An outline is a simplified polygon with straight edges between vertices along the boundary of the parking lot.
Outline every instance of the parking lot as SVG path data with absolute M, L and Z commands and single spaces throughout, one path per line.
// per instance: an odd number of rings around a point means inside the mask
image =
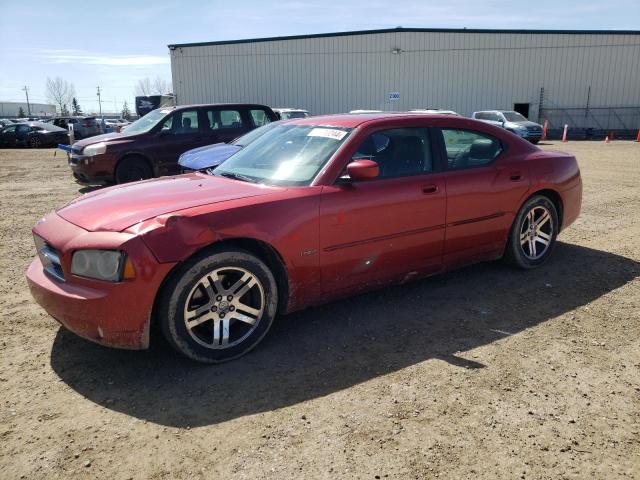
M 33 301 L 23 275 L 35 251 L 29 228 L 44 214 L 88 190 L 73 182 L 64 156 L 51 150 L 0 150 L 1 308 L 0 339 L 0 478 L 66 478 L 70 476 L 117 478 L 405 478 L 638 478 L 640 470 L 640 143 L 548 142 L 540 148 L 567 150 L 578 157 L 584 181 L 582 215 L 562 236 L 550 263 L 534 271 L 515 271 L 498 262 L 472 266 L 456 272 L 314 308 L 279 319 L 264 342 L 248 356 L 221 366 L 201 366 L 178 356 L 158 336 L 149 351 L 137 352 L 101 348 L 64 331 Z

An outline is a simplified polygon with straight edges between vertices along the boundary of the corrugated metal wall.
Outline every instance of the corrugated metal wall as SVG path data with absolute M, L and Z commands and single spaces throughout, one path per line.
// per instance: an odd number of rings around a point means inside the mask
M 343 112 L 355 109 L 401 110 L 431 107 L 452 109 L 466 116 L 479 109 L 512 109 L 514 103 L 530 103 L 530 118 L 537 119 L 541 90 L 544 86 L 544 107 L 585 107 L 590 87 L 589 103 L 590 107 L 640 106 L 640 35 L 628 34 L 487 33 L 457 32 L 405 32 L 380 33 L 196 46 L 175 46 L 171 51 L 173 85 L 179 104 L 222 102 L 259 102 L 275 107 L 303 107 L 315 114 Z M 389 92 L 400 92 L 400 100 L 389 101 Z M 400 54 L 391 53 L 398 47 Z
M 17 102 L 0 102 L 0 118 L 7 117 L 17 117 L 19 113 L 21 106 L 26 116 L 29 110 L 27 103 Z M 37 116 L 44 115 L 51 116 L 56 114 L 56 105 L 36 103 L 30 103 L 31 116 Z

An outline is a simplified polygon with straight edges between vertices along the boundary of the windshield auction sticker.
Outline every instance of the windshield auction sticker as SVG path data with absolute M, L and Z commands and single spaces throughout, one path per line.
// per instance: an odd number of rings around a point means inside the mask
M 306 136 L 313 137 L 319 137 L 330 138 L 336 140 L 342 140 L 347 133 L 346 131 L 334 129 L 322 128 L 313 128 Z

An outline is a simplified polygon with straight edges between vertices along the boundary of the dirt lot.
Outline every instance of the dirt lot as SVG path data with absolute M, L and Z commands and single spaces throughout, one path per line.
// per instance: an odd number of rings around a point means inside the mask
M 640 143 L 573 143 L 543 145 L 545 149 L 562 148 L 577 155 L 585 184 L 583 213 L 577 223 L 563 234 L 552 262 L 537 271 L 514 271 L 498 263 L 480 265 L 435 278 L 358 297 L 281 318 L 261 346 L 245 358 L 222 366 L 204 367 L 180 358 L 160 341 L 148 352 L 117 351 L 99 347 L 65 332 L 31 300 L 23 275 L 34 251 L 30 228 L 42 215 L 77 195 L 80 187 L 72 181 L 63 156 L 53 157 L 53 150 L 0 150 L 0 273 L 0 401 L 0 479 L 27 478 L 329 478 L 640 478 Z

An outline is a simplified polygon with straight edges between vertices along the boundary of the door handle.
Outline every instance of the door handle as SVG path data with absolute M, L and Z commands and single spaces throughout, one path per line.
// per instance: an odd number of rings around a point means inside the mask
M 522 178 L 522 174 L 519 172 L 512 172 L 510 175 L 510 180 L 513 181 L 520 181 Z
M 437 193 L 438 191 L 438 186 L 436 185 L 427 185 L 422 187 L 422 191 L 425 195 Z

